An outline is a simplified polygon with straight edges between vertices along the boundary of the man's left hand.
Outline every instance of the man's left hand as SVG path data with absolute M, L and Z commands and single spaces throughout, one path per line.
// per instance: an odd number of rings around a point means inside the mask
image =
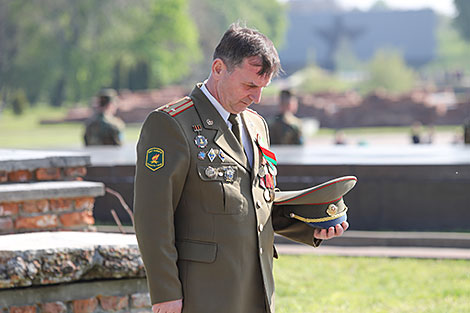
M 314 229 L 314 237 L 317 239 L 321 239 L 325 240 L 340 236 L 347 230 L 349 226 L 348 222 L 345 221 L 340 224 L 335 225 L 335 227 L 330 227 L 327 229 Z

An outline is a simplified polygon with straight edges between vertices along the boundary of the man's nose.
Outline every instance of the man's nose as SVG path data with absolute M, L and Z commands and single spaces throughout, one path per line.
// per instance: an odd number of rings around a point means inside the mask
M 250 99 L 255 103 L 258 104 L 260 102 L 262 93 L 262 89 L 261 88 L 257 88 L 253 90 L 250 95 Z

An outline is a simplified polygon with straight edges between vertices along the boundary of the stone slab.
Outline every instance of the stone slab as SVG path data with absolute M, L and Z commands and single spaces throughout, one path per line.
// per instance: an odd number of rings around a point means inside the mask
M 100 233 L 72 232 L 42 232 L 40 233 L 33 233 L 6 235 L 0 236 L 0 289 L 5 289 L 19 287 L 48 285 L 81 281 L 109 279 L 140 278 L 146 277 L 135 235 L 131 235 Z
M 383 145 L 358 146 L 356 145 L 328 145 L 284 146 L 271 146 L 277 158 L 278 164 L 283 165 L 397 165 L 470 165 L 470 145 L 446 145 L 442 144 L 424 145 Z M 120 147 L 87 147 L 74 149 L 74 151 L 85 154 L 90 155 L 92 166 L 135 165 L 136 159 L 136 153 L 135 144 L 127 144 Z
M 95 197 L 104 195 L 105 192 L 103 183 L 96 182 L 76 181 L 47 181 L 49 182 L 21 183 L 0 185 L 0 202 L 12 202 L 29 200 L 46 199 L 70 198 L 83 197 Z
M 16 306 L 23 305 L 34 305 L 38 303 L 46 303 L 60 301 L 62 302 L 79 299 L 87 299 L 92 298 L 99 294 L 103 296 L 111 296 L 127 294 L 148 293 L 147 283 L 145 278 L 132 278 L 130 279 L 108 280 L 103 281 L 81 282 L 70 284 L 63 284 L 48 286 L 0 290 L 0 307 Z
M 19 170 L 34 170 L 40 168 L 50 168 L 73 167 L 89 166 L 91 162 L 90 156 L 84 153 L 77 152 L 61 151 L 24 150 L 7 149 L 0 149 L 0 170 L 7 171 L 7 172 Z

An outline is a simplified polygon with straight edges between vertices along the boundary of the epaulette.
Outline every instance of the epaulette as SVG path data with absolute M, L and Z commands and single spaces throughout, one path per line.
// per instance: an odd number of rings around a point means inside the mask
M 261 115 L 259 113 L 252 109 L 248 108 L 245 110 L 251 113 L 255 114 L 261 117 Z
M 162 111 L 167 113 L 173 117 L 183 112 L 193 106 L 195 105 L 190 97 L 185 97 L 183 98 L 178 100 L 174 102 L 168 104 L 158 109 L 158 111 Z

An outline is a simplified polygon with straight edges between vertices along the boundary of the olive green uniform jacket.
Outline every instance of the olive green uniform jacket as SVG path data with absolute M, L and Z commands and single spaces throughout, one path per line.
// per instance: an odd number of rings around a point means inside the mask
M 272 212 L 272 204 L 263 197 L 263 189 L 259 183 L 258 170 L 261 162 L 255 139 L 268 138 L 268 129 L 263 118 L 250 109 L 240 113 L 252 141 L 254 154 L 252 168 L 249 164 L 243 150 L 221 116 L 201 91 L 198 84 L 189 97 L 151 113 L 144 122 L 137 148 L 137 160 L 135 184 L 135 228 L 139 246 L 146 269 L 152 304 L 183 298 L 183 313 L 243 313 L 274 312 L 273 256 L 275 252 L 273 244 L 274 231 L 301 242 L 315 246 L 321 242 L 313 238 L 313 229 L 305 224 Z M 203 159 L 200 152 L 208 154 L 212 148 L 216 156 L 211 162 L 207 154 Z M 200 141 L 196 145 L 195 138 L 200 135 L 207 139 L 207 145 Z M 208 175 L 208 167 L 214 169 L 217 175 Z

